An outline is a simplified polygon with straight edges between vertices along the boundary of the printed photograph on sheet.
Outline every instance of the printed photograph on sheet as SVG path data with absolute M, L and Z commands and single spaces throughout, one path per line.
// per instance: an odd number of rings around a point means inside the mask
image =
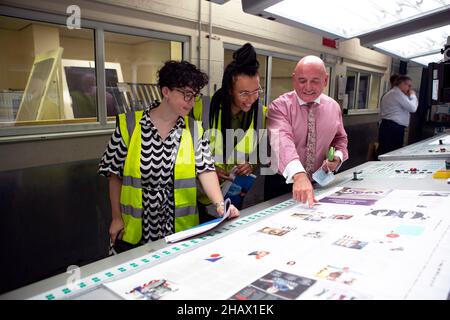
M 346 235 L 341 238 L 333 243 L 335 245 L 347 248 L 354 249 L 359 249 L 357 250 L 364 248 L 368 243 L 368 242 L 355 239 L 351 236 Z
M 271 252 L 262 250 L 259 250 L 251 252 L 247 255 L 252 256 L 254 256 L 257 260 L 261 259 L 266 256 L 270 254 L 270 253 Z
M 312 213 L 294 213 L 290 216 L 306 221 L 310 221 L 319 222 L 327 218 L 322 212 L 316 212 Z
M 345 204 L 352 205 L 363 205 L 367 206 L 374 205 L 377 201 L 381 199 L 391 192 L 392 190 L 369 189 L 365 188 L 359 188 L 343 187 L 343 188 L 332 194 L 320 200 L 320 202 L 325 203 Z
M 299 299 L 312 300 L 353 300 L 370 299 L 370 296 L 355 291 L 351 289 L 347 286 L 339 286 L 334 283 L 330 283 L 325 281 L 318 281 L 299 297 Z
M 229 299 L 237 300 L 238 298 L 247 297 L 252 297 L 246 300 L 269 299 L 278 300 L 276 299 L 291 300 L 296 299 L 302 293 L 314 284 L 317 281 L 312 279 L 277 270 L 274 270 L 255 281 L 250 285 L 242 289 L 231 297 Z
M 177 291 L 178 289 L 173 283 L 164 279 L 154 279 L 141 285 L 134 288 L 130 291 L 126 292 L 127 298 L 134 300 L 159 300 L 164 296 L 173 292 Z
M 303 235 L 303 236 L 308 238 L 319 239 L 323 238 L 326 234 L 325 232 L 316 230 L 312 230 L 304 234 Z
M 362 275 L 356 272 L 355 272 L 348 267 L 337 267 L 328 265 L 315 274 L 318 278 L 327 280 L 334 281 L 348 285 L 351 285 Z
M 280 236 L 284 236 L 285 235 L 291 231 L 297 229 L 294 227 L 282 226 L 284 227 L 264 227 L 257 232 L 259 232 L 270 235 Z
M 265 291 L 253 286 L 249 285 L 238 292 L 229 298 L 228 300 L 284 300 L 283 298 L 270 294 Z

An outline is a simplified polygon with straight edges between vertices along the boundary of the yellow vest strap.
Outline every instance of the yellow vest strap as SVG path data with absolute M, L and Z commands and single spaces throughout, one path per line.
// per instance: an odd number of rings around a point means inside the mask
M 136 124 L 136 120 L 135 113 L 133 112 L 129 113 L 127 113 L 125 117 L 126 117 L 126 121 L 128 132 L 130 136 L 130 138 L 133 132 Z
M 138 178 L 130 176 L 123 176 L 122 181 L 122 185 L 127 186 L 131 186 L 137 188 L 142 188 L 142 183 L 140 178 Z
M 174 188 L 178 189 L 183 188 L 195 188 L 197 187 L 196 180 L 195 178 L 188 178 L 184 179 L 175 179 L 174 184 Z
M 187 120 L 189 128 L 190 133 L 192 138 L 194 149 L 194 156 L 195 154 L 195 153 L 198 148 L 200 136 L 198 135 L 200 134 L 199 129 L 196 123 L 196 121 L 191 120 Z
M 124 215 L 130 215 L 135 218 L 141 218 L 143 213 L 143 210 L 140 208 L 135 208 L 129 205 L 124 205 L 122 204 L 120 205 L 121 209 L 121 213 Z
M 185 207 L 176 207 L 175 210 L 175 218 L 184 217 L 184 216 L 193 215 L 197 213 L 196 211 L 196 207 L 194 206 L 187 206 Z

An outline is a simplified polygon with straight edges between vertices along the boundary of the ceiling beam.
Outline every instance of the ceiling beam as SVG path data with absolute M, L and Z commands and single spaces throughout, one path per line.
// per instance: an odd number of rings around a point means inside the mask
M 221 5 L 231 0 L 207 0 L 207 1 Z
M 358 36 L 361 45 L 366 47 L 378 43 L 421 32 L 450 24 L 450 8 L 448 9 L 411 20 L 392 26 L 368 33 L 364 35 Z

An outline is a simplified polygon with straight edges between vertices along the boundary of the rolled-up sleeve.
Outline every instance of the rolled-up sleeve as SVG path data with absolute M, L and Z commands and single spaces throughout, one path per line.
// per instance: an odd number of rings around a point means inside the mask
M 99 165 L 98 174 L 109 177 L 111 173 L 115 174 L 122 178 L 124 165 L 127 154 L 127 148 L 122 138 L 119 125 L 117 125 L 115 130 L 101 159 Z
M 402 94 L 401 96 L 400 94 L 396 96 L 398 104 L 405 110 L 411 113 L 412 113 L 416 112 L 418 105 L 418 100 L 416 96 L 416 95 L 407 96 L 406 94 Z

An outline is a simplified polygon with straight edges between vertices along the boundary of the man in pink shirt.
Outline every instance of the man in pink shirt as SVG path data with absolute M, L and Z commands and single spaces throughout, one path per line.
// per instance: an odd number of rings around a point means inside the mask
M 314 196 L 314 192 L 311 180 L 311 175 L 322 166 L 326 170 L 335 171 L 341 166 L 342 162 L 348 159 L 347 142 L 347 136 L 343 124 L 340 105 L 334 100 L 321 92 L 327 84 L 328 78 L 323 60 L 315 56 L 306 56 L 299 61 L 292 75 L 293 86 L 295 90 L 282 95 L 272 102 L 268 109 L 267 122 L 270 138 L 272 151 L 278 160 L 278 174 L 265 176 L 265 201 L 291 191 L 294 199 L 303 203 L 308 202 L 310 208 L 317 201 Z M 332 161 L 326 160 L 329 147 L 334 147 L 336 151 Z M 289 184 L 293 183 L 292 190 Z

